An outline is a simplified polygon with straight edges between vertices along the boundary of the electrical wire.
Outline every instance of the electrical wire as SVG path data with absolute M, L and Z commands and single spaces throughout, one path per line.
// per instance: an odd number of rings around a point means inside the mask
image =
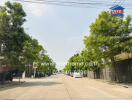
M 99 5 L 106 6 L 105 3 L 101 3 L 91 2 L 93 3 L 89 2 L 75 2 L 71 1 L 73 2 L 63 1 L 55 1 L 41 0 L 32 1 L 34 0 L 30 1 L 31 0 L 17 0 L 15 1 L 27 2 L 31 3 L 35 3 L 44 4 L 42 3 L 51 4 L 58 4 L 67 5 L 76 6 L 74 5 L 83 6 L 81 7 L 86 6 L 98 6 Z
M 106 4 L 105 2 L 98 2 L 91 0 L 90 0 L 86 2 L 87 1 L 85 0 L 85 2 L 80 1 L 82 2 L 76 0 L 76 1 L 71 0 L 73 1 L 66 1 L 62 0 L 64 1 L 60 0 L 14 0 L 17 1 L 26 2 L 31 3 L 46 4 L 51 5 L 66 6 L 74 7 L 87 8 L 100 8 L 104 7 L 113 6 L 113 4 L 111 2 Z M 118 4 L 116 2 L 118 1 L 116 0 L 114 2 L 114 6 L 115 4 L 115 3 Z M 119 1 L 123 4 L 123 0 L 122 3 L 121 1 Z M 119 2 L 118 3 L 119 5 Z
M 122 0 L 121 4 L 119 5 L 123 5 L 125 2 L 125 0 Z

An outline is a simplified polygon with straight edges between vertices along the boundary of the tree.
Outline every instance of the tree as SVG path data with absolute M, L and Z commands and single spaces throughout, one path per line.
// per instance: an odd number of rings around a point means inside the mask
M 40 45 L 38 41 L 35 39 L 34 39 L 25 32 L 23 25 L 25 23 L 26 19 L 25 20 L 26 14 L 23 9 L 22 5 L 19 3 L 14 3 L 6 2 L 4 6 L 0 6 L 0 55 L 4 56 L 4 60 L 2 63 L 6 65 L 11 67 L 15 67 L 15 69 L 19 70 L 23 70 L 25 69 L 25 65 L 29 65 L 28 66 L 28 67 L 26 66 L 26 70 L 29 68 L 31 72 L 30 75 L 31 75 L 33 67 L 33 63 L 36 62 L 40 64 L 40 66 L 43 61 L 51 63 L 53 62 L 51 58 L 45 54 L 45 50 L 42 45 Z M 55 69 L 55 65 L 50 66 L 46 67 L 49 69 L 45 71 L 49 71 L 50 69 L 51 73 Z M 40 54 L 43 50 L 43 55 L 41 54 L 40 56 Z M 30 69 L 29 67 L 30 64 Z
M 2 47 L 2 49 L 1 56 L 2 54 L 5 58 L 6 64 L 8 63 L 10 67 L 10 65 L 16 66 L 19 62 L 20 64 L 19 57 L 21 55 L 23 48 L 25 40 L 27 40 L 28 36 L 24 31 L 24 28 L 22 26 L 25 21 L 25 17 L 26 15 L 21 5 L 22 4 L 16 3 L 11 4 L 10 2 L 6 2 L 5 5 L 5 6 L 0 7 L 0 36 L 1 40 L 0 43 L 0 47 Z
M 132 36 L 131 38 L 132 28 L 131 23 L 132 19 L 129 15 L 125 18 L 114 17 L 108 12 L 103 11 L 98 17 L 95 22 L 91 24 L 90 29 L 90 35 L 84 37 L 84 43 L 85 47 L 81 54 L 76 55 L 72 56 L 68 62 L 77 62 L 81 63 L 83 60 L 84 65 L 79 69 L 84 70 L 89 70 L 96 71 L 103 68 L 107 64 L 109 64 L 113 67 L 111 68 L 116 68 L 115 65 L 115 61 L 114 57 L 118 54 L 119 54 L 123 52 L 132 52 Z M 76 67 L 74 66 L 66 65 L 66 66 L 64 70 L 72 71 L 72 68 L 76 69 Z M 85 64 L 86 62 L 86 66 Z
M 118 75 L 118 73 L 119 73 L 117 68 L 118 68 L 115 63 L 116 62 L 114 57 L 119 54 L 120 54 L 124 52 L 128 52 L 128 53 L 132 52 L 132 36 L 131 38 L 132 28 L 131 24 L 132 18 L 129 16 L 128 16 L 125 18 L 114 17 L 108 12 L 102 12 L 96 20 L 90 27 L 90 36 L 86 37 L 85 37 L 84 41 L 85 47 L 87 50 L 92 52 L 93 61 L 97 61 L 99 66 L 93 66 L 98 69 L 99 68 L 105 67 L 107 64 L 111 67 L 113 74 L 116 73 L 116 77 L 120 77 Z M 115 77 L 114 77 L 113 75 L 113 80 L 115 80 Z M 119 78 L 116 78 L 117 79 Z
M 123 19 L 118 17 L 114 17 L 108 12 L 102 12 L 96 20 L 97 21 L 90 26 L 91 30 L 91 33 L 89 37 L 85 38 L 84 42 L 87 49 L 90 45 L 96 53 L 97 54 L 96 57 L 100 56 L 99 57 L 100 61 L 101 59 L 102 58 L 107 60 L 107 58 L 114 62 L 114 56 L 123 52 L 131 52 L 130 48 L 131 46 L 131 42 L 132 40 L 130 35 L 132 31 L 131 22 L 132 19 L 129 15 L 125 20 Z

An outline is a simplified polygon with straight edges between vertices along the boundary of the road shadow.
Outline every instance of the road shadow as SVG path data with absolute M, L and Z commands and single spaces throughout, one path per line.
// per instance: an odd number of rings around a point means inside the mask
M 14 84 L 8 86 L 4 86 L 0 88 L 0 91 L 8 90 L 9 89 L 13 89 L 19 87 L 34 87 L 39 86 L 43 87 L 56 85 L 61 84 L 63 83 L 57 82 L 43 82 L 39 81 L 33 82 L 35 81 L 31 82 L 20 82 L 22 83 L 17 82 Z
M 21 87 L 27 87 L 40 86 L 50 86 L 59 84 L 63 84 L 59 82 L 26 82 L 22 84 Z

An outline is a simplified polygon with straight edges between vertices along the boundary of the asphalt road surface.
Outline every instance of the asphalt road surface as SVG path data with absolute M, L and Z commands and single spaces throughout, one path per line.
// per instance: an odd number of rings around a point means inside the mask
M 85 78 L 73 78 L 68 76 L 60 75 L 55 75 L 47 78 L 37 79 L 24 79 L 26 82 L 19 85 L 8 87 L 1 89 L 0 90 L 0 100 L 132 100 L 132 88 L 124 88 L 123 86 L 115 85 L 91 79 Z

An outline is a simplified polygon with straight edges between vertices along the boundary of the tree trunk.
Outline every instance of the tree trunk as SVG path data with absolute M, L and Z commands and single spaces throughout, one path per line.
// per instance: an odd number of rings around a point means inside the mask
M 115 66 L 116 68 L 115 63 L 114 57 L 111 57 L 111 65 L 112 73 L 111 71 L 112 75 L 111 73 L 111 79 L 112 81 L 116 81 L 116 71 Z

